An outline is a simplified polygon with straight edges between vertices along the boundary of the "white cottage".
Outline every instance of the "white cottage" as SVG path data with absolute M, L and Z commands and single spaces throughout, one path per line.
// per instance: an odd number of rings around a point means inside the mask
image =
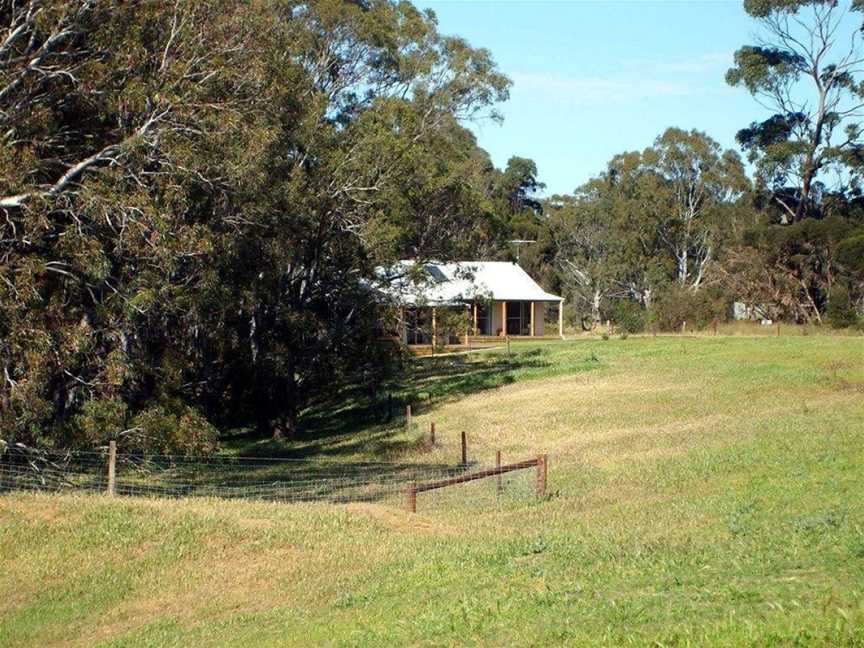
M 563 298 L 545 291 L 517 264 L 510 262 L 469 261 L 450 263 L 426 263 L 419 265 L 412 261 L 402 261 L 390 267 L 378 269 L 382 290 L 399 309 L 399 337 L 407 345 L 440 344 L 436 323 L 444 309 L 466 309 L 470 323 L 463 336 L 467 338 L 502 337 L 541 337 L 547 335 L 545 324 L 548 309 L 557 310 L 557 337 L 563 337 Z M 443 340 L 446 344 L 455 340 Z

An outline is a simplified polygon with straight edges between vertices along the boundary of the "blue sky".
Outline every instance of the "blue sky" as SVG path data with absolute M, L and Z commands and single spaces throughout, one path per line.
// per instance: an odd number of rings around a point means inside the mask
M 472 125 L 481 146 L 490 153 L 496 165 L 502 168 L 512 154 L 536 160 L 541 180 L 548 184 L 547 193 L 568 193 L 593 176 L 603 171 L 608 160 L 618 152 L 645 148 L 668 126 L 702 129 L 726 147 L 734 147 L 736 131 L 766 114 L 745 90 L 728 87 L 723 78 L 736 49 L 751 42 L 758 25 L 744 13 L 740 0 L 693 1 L 593 1 L 573 2 L 421 0 L 414 4 L 436 11 L 441 32 L 464 36 L 473 46 L 489 48 L 502 71 L 514 81 L 510 100 L 500 106 L 505 124 L 484 123 Z

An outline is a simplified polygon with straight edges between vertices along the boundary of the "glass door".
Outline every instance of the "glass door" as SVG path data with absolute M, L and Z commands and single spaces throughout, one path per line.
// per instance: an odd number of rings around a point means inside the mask
M 506 314 L 507 318 L 506 327 L 506 331 L 508 335 L 521 336 L 526 336 L 530 334 L 530 313 L 531 303 L 522 301 L 510 301 L 506 303 Z

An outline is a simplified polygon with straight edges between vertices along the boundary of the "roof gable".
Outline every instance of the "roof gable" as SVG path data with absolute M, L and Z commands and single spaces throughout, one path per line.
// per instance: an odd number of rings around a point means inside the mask
M 423 304 L 435 305 L 456 304 L 483 298 L 498 300 L 529 301 L 562 301 L 561 297 L 546 292 L 517 264 L 510 262 L 469 261 L 449 263 L 425 263 L 421 272 L 416 271 L 417 267 L 415 261 L 401 261 L 391 267 L 378 269 L 382 291 L 399 303 L 408 305 Z M 427 281 L 415 281 L 418 275 Z

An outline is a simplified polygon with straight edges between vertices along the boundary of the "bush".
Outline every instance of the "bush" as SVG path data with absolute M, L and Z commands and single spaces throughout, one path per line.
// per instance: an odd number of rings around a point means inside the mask
M 706 290 L 695 292 L 687 288 L 675 285 L 659 295 L 652 306 L 651 319 L 660 330 L 673 331 L 680 330 L 685 321 L 690 329 L 700 329 L 708 327 L 712 321 L 725 319 L 728 308 L 727 301 L 723 295 Z
M 845 287 L 839 286 L 834 288 L 828 302 L 826 310 L 826 318 L 829 324 L 836 328 L 849 328 L 858 325 L 859 319 L 853 303 L 848 291 Z
M 114 397 L 104 397 L 84 402 L 78 414 L 72 419 L 70 427 L 73 445 L 82 445 L 86 447 L 96 446 L 106 443 L 109 439 L 116 438 L 118 433 L 124 430 L 124 424 L 127 418 L 128 409 L 126 404 L 121 399 Z
M 167 454 L 208 455 L 218 449 L 218 431 L 197 410 L 179 403 L 179 407 L 167 409 L 163 406 L 151 407 L 138 414 L 132 421 L 132 427 L 139 431 L 142 448 L 158 451 Z M 129 450 L 129 444 L 125 444 Z
M 646 327 L 646 314 L 639 304 L 633 301 L 625 300 L 621 300 L 616 304 L 614 312 L 614 320 L 618 328 L 624 333 L 630 334 L 643 332 Z
M 86 401 L 67 429 L 71 434 L 71 445 L 76 446 L 91 447 L 105 444 L 112 439 L 117 439 L 122 452 L 146 451 L 170 454 L 210 454 L 218 448 L 218 430 L 201 414 L 178 399 L 162 399 L 156 404 L 130 417 L 126 404 L 116 396 Z M 122 438 L 118 438 L 121 432 L 125 432 Z

